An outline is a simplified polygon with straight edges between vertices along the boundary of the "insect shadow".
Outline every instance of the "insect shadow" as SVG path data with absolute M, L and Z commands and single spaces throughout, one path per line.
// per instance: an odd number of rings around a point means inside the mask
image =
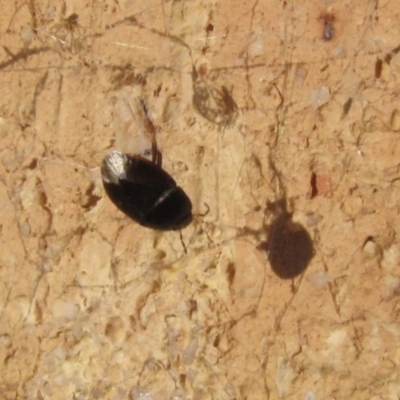
M 308 266 L 315 253 L 312 239 L 310 235 L 303 225 L 297 222 L 293 221 L 293 212 L 289 211 L 287 204 L 286 189 L 285 191 L 281 177 L 270 156 L 269 161 L 269 166 L 278 182 L 279 190 L 278 200 L 267 202 L 264 212 L 265 217 L 272 215 L 272 221 L 269 223 L 263 222 L 263 226 L 259 230 L 254 230 L 247 227 L 240 234 L 253 236 L 260 242 L 256 247 L 258 250 L 265 251 L 269 262 L 274 273 L 279 277 L 283 279 L 292 279 L 304 272 Z M 259 236 L 264 236 L 267 235 L 267 240 L 261 240 Z
M 273 174 L 276 179 L 280 194 L 279 199 L 273 202 L 267 202 L 266 212 L 272 212 L 274 215 L 272 222 L 267 226 L 268 236 L 267 240 L 259 244 L 258 248 L 267 252 L 267 256 L 273 271 L 282 279 L 292 279 L 304 272 L 308 266 L 315 253 L 312 240 L 307 230 L 299 223 L 292 220 L 293 213 L 288 210 L 287 201 L 286 190 L 280 173 L 277 169 L 271 155 L 269 158 L 269 166 Z
M 286 199 L 280 199 L 276 201 L 267 203 L 266 211 L 274 213 L 275 217 L 270 224 L 266 226 L 268 232 L 268 236 L 267 240 L 260 243 L 257 247 L 260 250 L 266 251 L 268 259 L 272 269 L 276 275 L 283 279 L 292 279 L 304 272 L 315 254 L 312 240 L 307 230 L 299 222 L 294 222 L 292 218 L 293 214 L 287 210 Z

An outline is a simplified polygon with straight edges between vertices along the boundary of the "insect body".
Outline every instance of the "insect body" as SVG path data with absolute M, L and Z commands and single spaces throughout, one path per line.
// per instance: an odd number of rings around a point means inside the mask
M 153 148 L 153 162 L 138 155 L 129 155 L 116 151 L 111 152 L 103 160 L 101 169 L 103 184 L 106 192 L 113 203 L 128 216 L 143 226 L 158 230 L 179 230 L 190 224 L 192 220 L 192 204 L 185 192 L 178 186 L 173 178 L 161 168 L 161 159 L 160 154 L 155 155 Z

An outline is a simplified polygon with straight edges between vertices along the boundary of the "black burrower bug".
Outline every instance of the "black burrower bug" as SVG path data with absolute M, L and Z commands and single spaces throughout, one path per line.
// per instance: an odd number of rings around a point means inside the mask
M 140 102 L 144 119 L 145 132 L 152 137 L 152 157 L 151 161 L 139 155 L 131 155 L 116 151 L 111 152 L 103 159 L 101 170 L 103 185 L 108 196 L 118 209 L 143 226 L 157 230 L 165 231 L 172 230 L 179 230 L 189 225 L 193 219 L 192 210 L 192 204 L 189 198 L 183 190 L 167 172 L 162 169 L 162 157 L 155 140 L 155 129 L 147 115 L 147 111 L 144 103 Z

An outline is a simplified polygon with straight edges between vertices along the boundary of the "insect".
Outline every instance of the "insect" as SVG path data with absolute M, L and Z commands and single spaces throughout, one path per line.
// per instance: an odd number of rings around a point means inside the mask
M 236 120 L 238 112 L 238 107 L 228 89 L 224 85 L 219 89 L 208 86 L 201 78 L 201 77 L 194 67 L 192 71 L 193 93 L 192 103 L 197 112 L 206 119 L 222 127 L 232 125 Z
M 143 123 L 147 133 L 152 136 L 152 161 L 139 155 L 129 155 L 115 150 L 103 158 L 101 170 L 103 185 L 108 196 L 118 209 L 143 226 L 157 230 L 165 231 L 172 230 L 179 230 L 189 225 L 193 219 L 192 210 L 192 204 L 189 198 L 183 190 L 167 172 L 162 169 L 162 157 L 155 140 L 155 128 L 147 115 L 147 111 L 143 102 L 141 102 L 141 113 L 144 118 Z
M 382 73 L 383 63 L 383 61 L 382 60 L 378 58 L 375 63 L 375 78 L 380 78 Z
M 336 20 L 335 16 L 331 13 L 326 13 L 322 15 L 321 15 L 320 19 L 321 19 L 324 25 L 324 29 L 322 37 L 324 41 L 329 41 L 333 39 L 335 32 L 335 30 L 333 24 Z

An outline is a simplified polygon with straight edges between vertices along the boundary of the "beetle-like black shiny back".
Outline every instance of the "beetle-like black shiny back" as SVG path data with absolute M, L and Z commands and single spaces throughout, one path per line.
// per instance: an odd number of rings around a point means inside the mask
M 138 156 L 132 156 L 114 151 L 104 158 L 101 169 L 104 188 L 112 202 L 125 214 L 142 225 L 157 230 L 179 230 L 190 224 L 192 220 L 192 204 L 185 192 L 179 187 L 171 176 L 161 168 L 145 158 Z

